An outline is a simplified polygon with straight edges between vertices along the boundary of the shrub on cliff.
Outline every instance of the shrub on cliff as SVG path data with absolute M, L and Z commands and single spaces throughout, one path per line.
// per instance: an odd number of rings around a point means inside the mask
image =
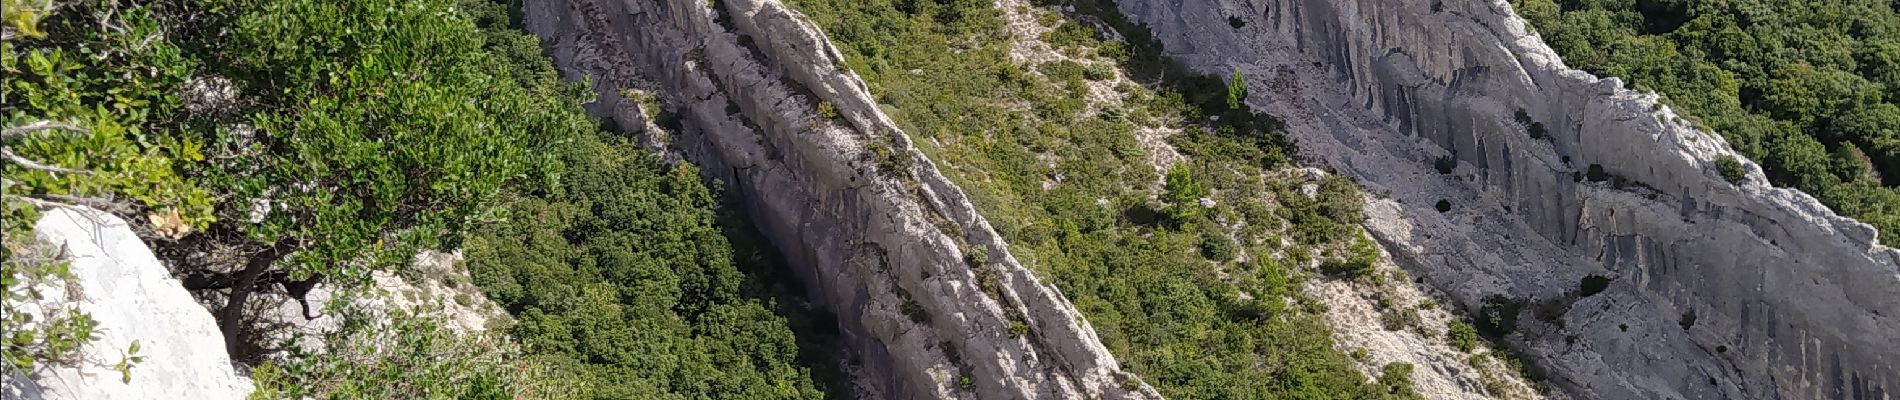
M 1447 336 L 1452 346 L 1460 351 L 1469 353 L 1478 347 L 1478 343 L 1479 337 L 1477 331 L 1469 324 L 1462 320 L 1454 319 L 1448 324 L 1448 332 Z
M 1716 158 L 1716 166 L 1719 174 L 1727 181 L 1733 184 L 1739 185 L 1745 183 L 1747 176 L 1743 165 L 1734 157 L 1730 155 L 1724 155 Z

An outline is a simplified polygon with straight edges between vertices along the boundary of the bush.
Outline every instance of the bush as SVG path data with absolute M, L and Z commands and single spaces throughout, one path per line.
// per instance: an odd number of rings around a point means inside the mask
M 1442 156 L 1435 159 L 1434 166 L 1437 171 L 1442 174 L 1449 174 L 1454 171 L 1456 164 L 1456 160 L 1450 156 Z
M 828 101 L 820 101 L 816 107 L 816 113 L 821 120 L 827 121 L 839 118 L 840 116 L 834 104 Z
M 977 268 L 989 263 L 989 255 L 987 247 L 983 246 L 977 246 L 970 249 L 965 255 L 965 261 L 968 266 L 972 268 Z
M 1378 381 L 1385 389 L 1385 399 L 1421 399 L 1422 397 L 1414 391 L 1411 376 L 1414 369 L 1413 364 L 1402 362 L 1392 362 L 1382 367 Z
M 1500 340 L 1516 331 L 1518 316 L 1522 309 L 1524 304 L 1523 300 L 1502 295 L 1493 295 L 1483 298 L 1474 326 L 1478 333 L 1485 337 L 1495 340 Z
M 1698 317 L 1695 309 L 1689 309 L 1682 314 L 1678 322 L 1682 329 L 1686 331 L 1692 328 L 1697 321 Z
M 1375 243 L 1362 233 L 1347 249 L 1348 253 L 1346 257 L 1330 259 L 1321 263 L 1321 272 L 1329 276 L 1351 279 L 1357 279 L 1371 276 L 1375 269 L 1379 255 L 1379 251 Z
M 1447 213 L 1452 209 L 1452 205 L 1449 201 L 1445 199 L 1440 199 L 1434 206 L 1437 211 L 1441 213 Z
M 1588 181 L 1595 182 L 1603 182 L 1608 180 L 1612 177 L 1601 164 L 1591 164 L 1587 169 L 1585 177 Z
M 306 352 L 294 345 L 287 360 L 266 362 L 250 370 L 256 389 L 249 399 L 262 400 L 322 398 L 339 399 L 409 399 L 432 398 L 487 399 L 566 399 L 571 383 L 547 373 L 547 367 L 530 358 L 523 358 L 518 347 L 498 337 L 478 334 L 466 337 L 442 327 L 439 319 L 419 316 L 411 311 L 398 310 L 388 317 L 387 326 L 375 322 L 380 318 L 360 309 L 330 316 L 342 320 L 339 330 L 323 335 L 324 352 Z
M 1740 161 L 1734 156 L 1725 154 L 1716 159 L 1716 166 L 1719 173 L 1724 179 L 1732 184 L 1740 185 L 1745 183 L 1747 179 L 1746 170 Z
M 1381 327 L 1387 331 L 1398 331 L 1403 330 L 1408 327 L 1416 326 L 1421 323 L 1421 318 L 1418 314 L 1417 309 L 1409 307 L 1398 307 L 1385 310 L 1381 315 Z
M 1088 64 L 1083 71 L 1083 77 L 1088 80 L 1093 81 L 1103 81 L 1115 78 L 1113 65 L 1104 63 Z
M 1248 89 L 1242 72 L 1237 69 L 1233 71 L 1231 80 L 1227 87 L 1227 106 L 1229 110 L 1244 110 L 1246 100 L 1248 96 Z
M 1163 190 L 1164 194 L 1163 198 L 1168 204 L 1166 211 L 1172 221 L 1179 224 L 1186 224 L 1202 218 L 1204 208 L 1199 201 L 1209 194 L 1209 189 L 1194 177 L 1189 167 L 1185 164 L 1177 164 L 1168 171 Z
M 1468 353 L 1476 349 L 1478 345 L 1479 336 L 1476 330 L 1470 325 L 1461 320 L 1454 319 L 1449 323 L 1447 336 L 1451 344 L 1460 351 Z
M 1235 245 L 1233 240 L 1220 231 L 1219 227 L 1211 227 L 1203 230 L 1201 236 L 1201 252 L 1204 257 L 1212 261 L 1223 262 L 1234 260 L 1235 255 Z

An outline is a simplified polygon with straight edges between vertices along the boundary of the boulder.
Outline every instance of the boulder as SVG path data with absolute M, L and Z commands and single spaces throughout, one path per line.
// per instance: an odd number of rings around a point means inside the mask
M 177 399 L 235 400 L 244 398 L 253 390 L 250 380 L 236 373 L 226 352 L 224 340 L 212 315 L 189 294 L 122 219 L 104 212 L 64 208 L 49 208 L 35 226 L 38 241 L 69 261 L 74 280 L 64 288 L 49 288 L 50 299 L 71 298 L 72 305 L 96 321 L 95 340 L 84 348 L 86 362 L 76 367 L 55 367 L 9 377 L 4 387 L 5 398 L 30 400 Z M 129 379 L 113 368 L 134 342 L 138 343 L 138 355 L 145 358 L 131 367 Z

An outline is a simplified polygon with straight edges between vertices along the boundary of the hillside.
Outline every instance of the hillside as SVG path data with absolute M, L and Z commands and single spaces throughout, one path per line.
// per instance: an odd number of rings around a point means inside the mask
M 9 399 L 173 398 L 322 399 L 1195 399 L 1886 398 L 1900 365 L 1900 253 L 1878 241 L 1891 227 L 1892 167 L 1894 11 L 1886 3 L 1482 0 L 368 0 L 168 0 L 153 2 L 3 0 L 4 260 L 0 260 L 0 394 Z

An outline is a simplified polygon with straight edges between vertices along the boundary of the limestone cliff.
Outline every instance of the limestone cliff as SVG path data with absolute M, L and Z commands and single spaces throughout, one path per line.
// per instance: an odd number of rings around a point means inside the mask
M 549 43 L 558 65 L 573 78 L 590 77 L 602 98 L 592 111 L 642 132 L 642 143 L 670 146 L 734 190 L 818 301 L 838 315 L 856 365 L 859 388 L 876 398 L 1092 399 L 1159 398 L 1153 391 L 1122 371 L 1081 316 L 1055 288 L 1041 282 L 1012 258 L 1006 246 L 966 199 L 876 106 L 862 81 L 843 67 L 841 57 L 817 28 L 799 14 L 773 0 L 723 0 L 710 3 L 697 0 L 531 0 L 524 3 L 526 26 Z M 650 129 L 651 106 L 640 108 L 637 93 L 657 93 L 668 117 L 656 119 L 676 137 Z M 1027 326 L 1027 334 L 1012 334 L 1012 323 Z
M 73 280 L 53 289 L 47 299 L 71 299 L 77 311 L 88 313 L 96 323 L 94 340 L 83 348 L 83 361 L 76 366 L 43 368 L 28 376 L 6 376 L 0 388 L 0 398 L 28 400 L 49 399 L 182 399 L 233 400 L 243 398 L 251 392 L 252 382 L 236 374 L 215 321 L 170 274 L 123 219 L 102 211 L 55 208 L 46 210 L 34 230 L 41 243 L 49 247 L 57 259 L 68 261 Z M 128 377 L 112 367 L 127 355 L 143 356 L 143 361 L 133 364 Z M 135 340 L 139 344 L 137 354 L 126 353 Z
M 1900 254 L 1877 243 L 1873 228 L 1834 214 L 1805 193 L 1769 187 L 1753 163 L 1746 183 L 1732 186 L 1715 172 L 1714 159 L 1733 153 L 1719 136 L 1696 130 L 1655 97 L 1565 66 L 1503 0 L 1119 0 L 1122 14 L 1149 27 L 1175 59 L 1205 72 L 1243 71 L 1253 89 L 1249 104 L 1283 118 L 1304 152 L 1390 197 L 1368 206 L 1368 227 L 1407 268 L 1470 306 L 1487 295 L 1502 294 L 1538 301 L 1574 294 L 1581 278 L 1591 274 L 1615 278 L 1608 292 L 1575 300 L 1562 315 L 1538 323 L 1526 313 L 1522 340 L 1531 356 L 1549 369 L 1556 385 L 1578 398 L 1889 398 L 1900 389 Z M 1431 171 L 1434 158 L 1454 156 L 1458 167 L 1449 175 Z M 1449 213 L 1431 209 L 1441 199 L 1455 205 Z

